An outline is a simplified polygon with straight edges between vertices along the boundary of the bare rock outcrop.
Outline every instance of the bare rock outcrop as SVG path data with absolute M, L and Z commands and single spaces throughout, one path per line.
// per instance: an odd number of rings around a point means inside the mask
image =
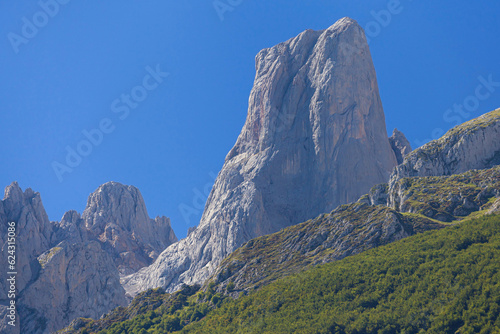
M 19 314 L 22 320 L 20 325 L 22 333 L 51 333 L 66 326 L 76 317 L 93 318 L 97 319 L 105 313 L 119 306 L 125 306 L 129 303 L 125 297 L 125 292 L 120 283 L 119 274 L 110 255 L 102 249 L 101 244 L 95 241 L 72 244 L 64 242 L 42 254 L 38 259 L 42 268 L 38 279 L 21 294 L 19 300 Z
M 7 306 L 10 301 L 7 294 L 8 290 L 7 273 L 11 271 L 17 272 L 16 285 L 17 293 L 24 291 L 28 285 L 37 278 L 40 270 L 40 266 L 38 262 L 37 257 L 47 250 L 50 246 L 54 236 L 53 227 L 49 220 L 42 203 L 40 194 L 28 188 L 23 192 L 17 183 L 18 182 L 14 182 L 5 189 L 4 199 L 0 201 L 0 246 L 1 250 L 0 265 L 1 270 L 0 275 L 0 331 L 7 333 L 19 333 L 19 327 L 11 327 L 6 323 L 10 320 L 7 317 Z M 15 264 L 15 270 L 8 270 L 9 266 L 8 261 L 8 222 L 15 222 L 16 235 Z
M 143 198 L 138 189 L 132 186 L 126 186 L 116 182 L 108 182 L 100 187 L 89 196 L 87 205 L 82 215 L 82 219 L 87 229 L 101 241 L 105 244 L 106 249 L 112 253 L 116 264 L 122 274 L 130 274 L 152 263 L 164 249 L 173 243 L 177 242 L 177 238 L 170 224 L 170 219 L 165 217 L 149 218 Z
M 376 184 L 386 182 L 397 160 L 388 140 L 383 110 L 379 94 L 375 71 L 363 29 L 353 20 L 345 17 L 324 31 L 308 30 L 285 42 L 261 51 L 256 57 L 256 77 L 250 96 L 247 120 L 235 145 L 227 156 L 210 195 L 200 225 L 187 238 L 167 248 L 151 266 L 123 279 L 127 292 L 132 295 L 149 288 L 163 287 L 172 292 L 185 284 L 200 283 L 210 276 L 223 258 L 250 239 L 271 233 L 332 210 L 340 204 L 354 201 Z
M 397 161 L 398 165 L 402 163 L 406 155 L 408 155 L 412 150 L 411 145 L 404 134 L 396 128 L 396 129 L 393 130 L 393 133 L 391 137 L 389 137 L 389 141 L 394 152 L 396 156 Z
M 53 227 L 49 220 L 42 203 L 40 194 L 28 188 L 24 193 L 16 182 L 14 182 L 6 188 L 0 211 L 0 234 L 2 255 L 7 255 L 7 230 L 9 221 L 16 222 L 16 243 L 20 246 L 16 250 L 16 269 L 18 273 L 17 288 L 21 291 L 38 275 L 37 257 L 50 247 L 53 236 Z M 5 279 L 6 272 L 2 272 L 0 283 L 0 299 L 6 298 Z M 7 268 L 7 256 L 2 256 L 0 260 L 1 268 Z
M 76 243 L 85 242 L 93 239 L 93 236 L 86 227 L 84 221 L 79 213 L 73 210 L 70 210 L 64 214 L 60 222 L 54 222 L 54 228 L 56 244 L 57 243 L 64 241 L 71 244 Z
M 7 307 L 9 300 L 7 294 L 7 270 L 3 270 L 0 276 L 0 333 L 49 333 L 67 326 L 74 318 L 81 317 L 97 318 L 118 306 L 127 305 L 125 291 L 120 284 L 120 273 L 136 270 L 150 263 L 165 248 L 177 240 L 167 217 L 149 218 L 142 197 L 137 189 L 116 183 L 105 184 L 90 196 L 87 208 L 82 216 L 75 211 L 67 211 L 59 222 L 50 222 L 43 206 L 40 194 L 28 189 L 23 193 L 16 182 L 5 189 L 5 198 L 0 201 L 0 227 L 1 249 L 0 268 L 8 269 L 8 222 L 16 222 L 16 274 L 18 319 L 22 319 L 15 327 L 9 326 Z
M 406 177 L 421 176 L 440 176 L 458 174 L 473 169 L 485 169 L 500 164 L 500 108 L 472 120 L 457 126 L 450 130 L 441 138 L 430 142 L 412 152 L 405 158 L 403 163 L 396 167 L 391 176 L 390 185 L 392 188 L 398 180 Z

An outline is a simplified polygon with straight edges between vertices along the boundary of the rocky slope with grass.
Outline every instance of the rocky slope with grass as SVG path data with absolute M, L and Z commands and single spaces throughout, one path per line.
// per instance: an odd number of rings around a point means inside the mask
M 340 260 L 346 257 L 426 231 L 446 227 L 439 222 L 417 215 L 405 215 L 384 206 L 373 207 L 365 203 L 355 203 L 341 206 L 329 214 L 325 214 L 307 222 L 290 227 L 274 234 L 254 239 L 246 243 L 222 262 L 212 279 L 205 284 L 215 283 L 217 292 L 228 293 L 234 297 L 238 296 L 242 291 L 246 293 L 266 285 L 275 280 L 300 272 L 317 265 Z
M 406 177 L 419 176 L 436 176 L 458 174 L 473 169 L 484 169 L 500 164 L 500 109 L 497 109 L 465 123 L 455 127 L 438 140 L 434 140 L 409 154 L 405 158 L 403 163 L 396 167 L 391 176 L 390 186 L 392 187 L 398 180 Z
M 452 226 L 422 233 L 336 261 L 319 266 L 311 267 L 304 271 L 283 273 L 280 279 L 269 281 L 258 289 L 242 293 L 235 299 L 230 297 L 237 284 L 225 285 L 226 293 L 216 292 L 218 285 L 212 282 L 204 289 L 186 286 L 175 294 L 166 293 L 161 289 L 149 290 L 137 296 L 130 307 L 116 309 L 101 320 L 77 319 L 60 334 L 93 333 L 107 334 L 120 333 L 195 333 L 282 333 L 309 332 L 346 334 L 391 332 L 398 333 L 459 333 L 475 332 L 496 333 L 500 328 L 500 319 L 498 309 L 499 277 L 496 263 L 500 247 L 500 215 L 492 216 L 484 213 L 472 216 Z
M 251 240 L 229 256 L 221 263 L 211 281 L 217 284 L 217 291 L 224 293 L 229 289 L 232 295 L 237 296 L 240 291 L 248 292 L 285 276 L 305 270 L 315 265 L 331 262 L 386 244 L 429 230 L 442 228 L 450 224 L 455 224 L 465 219 L 494 212 L 497 208 L 500 197 L 500 165 L 491 169 L 469 171 L 459 175 L 434 177 L 405 178 L 398 181 L 401 204 L 395 209 L 382 205 L 372 206 L 368 195 L 363 196 L 357 203 L 341 206 L 329 214 L 325 214 L 306 222 L 283 230 L 277 233 Z

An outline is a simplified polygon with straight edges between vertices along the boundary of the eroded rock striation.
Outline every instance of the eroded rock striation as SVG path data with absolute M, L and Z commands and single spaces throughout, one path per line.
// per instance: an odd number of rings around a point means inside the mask
M 340 204 L 355 201 L 375 184 L 387 181 L 390 173 L 396 164 L 396 157 L 388 141 L 383 110 L 379 95 L 376 74 L 363 30 L 354 20 L 345 17 L 324 31 L 308 30 L 285 42 L 261 51 L 256 57 L 256 77 L 250 96 L 247 120 L 235 145 L 227 156 L 210 195 L 199 226 L 183 240 L 167 248 L 151 266 L 123 279 L 127 292 L 132 295 L 149 288 L 163 287 L 172 292 L 185 284 L 200 283 L 211 275 L 223 258 L 250 239 L 271 233 L 332 210 Z

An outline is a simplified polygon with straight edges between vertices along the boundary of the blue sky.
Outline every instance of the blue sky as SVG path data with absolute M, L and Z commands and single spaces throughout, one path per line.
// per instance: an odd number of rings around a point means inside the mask
M 366 28 L 376 69 L 389 133 L 395 126 L 405 133 L 413 146 L 418 146 L 461 122 L 500 107 L 499 22 L 500 3 L 492 1 L 414 1 L 296 0 L 254 1 L 247 0 L 145 1 L 69 1 L 44 0 L 0 2 L 0 186 L 5 187 L 16 179 L 23 189 L 29 187 L 40 192 L 50 220 L 59 220 L 65 211 L 72 209 L 83 212 L 88 195 L 102 183 L 116 181 L 138 187 L 143 194 L 150 216 L 165 215 L 172 218 L 172 224 L 179 237 L 184 237 L 189 226 L 197 225 L 206 195 L 228 152 L 235 142 L 246 117 L 248 98 L 255 73 L 254 58 L 258 51 L 293 37 L 305 29 L 325 29 L 344 16 L 350 16 Z M 65 163 L 69 151 L 82 152 L 80 159 L 73 157 Z

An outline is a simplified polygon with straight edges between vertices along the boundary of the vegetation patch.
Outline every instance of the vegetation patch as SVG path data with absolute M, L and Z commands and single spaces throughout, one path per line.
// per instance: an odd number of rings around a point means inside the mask
M 187 326 L 181 333 L 411 333 L 500 333 L 500 274 L 497 262 L 500 255 L 500 216 L 488 216 L 437 231 L 427 232 L 332 263 L 316 267 L 302 273 L 282 279 L 267 286 L 258 291 L 225 304 L 210 313 L 200 322 Z
M 54 256 L 62 250 L 62 248 L 60 247 L 53 247 L 53 248 L 49 250 L 50 251 L 44 253 L 38 257 L 38 261 L 42 268 L 46 268 L 45 267 Z

